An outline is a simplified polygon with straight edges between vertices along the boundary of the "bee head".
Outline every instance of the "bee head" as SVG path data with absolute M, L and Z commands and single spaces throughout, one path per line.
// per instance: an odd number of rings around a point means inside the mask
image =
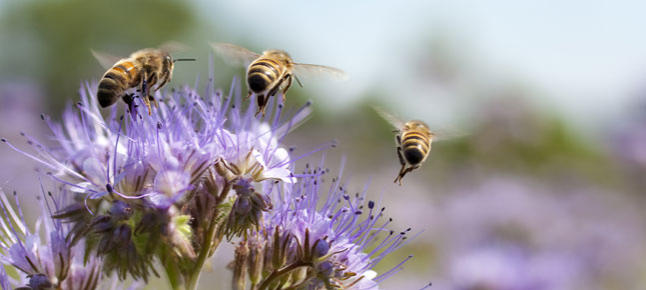
M 408 129 L 413 129 L 422 130 L 426 131 L 430 133 L 430 130 L 428 126 L 422 121 L 416 120 L 412 120 L 405 123 L 405 127 Z
M 277 60 L 282 62 L 287 65 L 291 65 L 293 63 L 292 59 L 287 52 L 280 50 L 268 50 L 264 52 L 263 52 L 266 56 L 274 58 Z
M 168 68 L 171 72 L 173 69 L 175 60 L 174 62 L 173 58 L 166 52 L 164 52 L 163 55 L 163 59 L 164 67 Z

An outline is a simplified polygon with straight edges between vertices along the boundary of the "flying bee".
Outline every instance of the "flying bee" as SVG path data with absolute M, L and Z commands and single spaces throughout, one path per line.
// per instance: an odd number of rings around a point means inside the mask
M 401 166 L 401 168 L 394 182 L 400 185 L 403 177 L 408 173 L 420 167 L 427 158 L 431 149 L 431 144 L 436 134 L 430 130 L 427 124 L 418 120 L 413 120 L 405 122 L 379 108 L 374 107 L 378 114 L 396 128 L 393 132 L 397 133 L 396 137 L 397 153 Z
M 265 114 L 265 110 L 269 97 L 274 96 L 277 92 L 282 92 L 282 101 L 285 102 L 285 94 L 292 84 L 292 80 L 295 79 L 301 87 L 302 85 L 296 75 L 305 74 L 325 74 L 340 79 L 345 79 L 346 75 L 342 70 L 335 68 L 326 66 L 309 64 L 295 63 L 286 51 L 278 50 L 267 50 L 260 54 L 251 51 L 242 47 L 227 43 L 212 43 L 211 45 L 217 53 L 224 57 L 225 61 L 234 64 L 242 64 L 247 66 L 246 75 L 246 81 L 249 92 L 248 98 L 254 93 L 257 98 L 258 111 L 256 112 L 256 116 L 260 113 Z
M 147 107 L 149 115 L 151 114 L 151 102 L 158 106 L 157 100 L 153 97 L 154 92 L 158 90 L 171 80 L 175 61 L 194 61 L 194 58 L 173 59 L 166 49 L 146 48 L 134 52 L 127 58 L 120 58 L 92 51 L 93 54 L 102 65 L 108 69 L 101 79 L 98 86 L 97 97 L 101 107 L 107 107 L 113 105 L 119 98 L 123 98 L 128 105 L 132 105 L 132 100 L 133 94 L 127 94 L 126 91 L 132 88 L 137 88 L 143 101 Z

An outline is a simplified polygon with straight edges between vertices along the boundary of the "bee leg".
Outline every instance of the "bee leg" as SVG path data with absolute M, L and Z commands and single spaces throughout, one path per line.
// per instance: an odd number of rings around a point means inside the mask
M 398 146 L 397 149 L 397 154 L 401 165 L 404 166 L 405 166 L 406 163 L 403 157 L 401 147 Z
M 265 114 L 265 108 L 267 101 L 269 97 L 268 95 L 264 95 L 260 94 L 262 95 L 257 95 L 257 99 L 258 109 L 254 116 L 256 116 L 260 113 L 262 113 L 263 118 Z
M 282 93 L 282 102 L 284 103 L 286 99 L 286 93 L 288 89 L 289 89 L 292 84 L 292 76 L 291 74 L 287 74 L 285 78 L 287 81 L 287 83 L 285 87 L 283 88 Z
M 161 79 L 160 85 L 159 83 L 157 86 L 157 90 L 159 90 L 161 88 L 170 81 L 170 75 L 168 73 L 164 73 L 160 79 Z
M 168 74 L 164 74 L 164 75 L 161 79 L 161 83 L 157 85 L 156 90 L 158 90 L 162 88 L 169 80 L 169 76 Z M 159 108 L 159 104 L 155 97 L 149 96 L 150 100 L 153 101 L 154 104 L 156 108 Z
M 155 108 L 159 108 L 159 104 L 157 100 L 152 96 L 148 96 L 150 102 L 151 100 L 153 104 L 154 104 Z
M 150 102 L 151 100 L 157 109 L 158 107 L 158 103 L 153 95 L 160 87 L 159 85 L 155 86 L 156 84 L 159 79 L 159 77 L 157 73 L 153 73 L 150 78 L 149 82 L 149 88 L 147 96 L 148 96 Z M 152 87 L 154 86 L 156 87 L 153 90 Z
M 123 100 L 129 107 L 130 109 L 134 104 L 134 94 L 124 94 L 122 98 Z
M 273 96 L 277 93 L 281 86 L 281 85 L 285 79 L 283 78 L 266 93 L 268 94 L 263 95 L 259 95 L 257 100 L 258 100 L 259 111 L 255 114 L 257 115 L 260 112 L 262 112 L 264 118 L 265 112 L 265 107 L 268 101 L 269 97 Z
M 144 99 L 146 100 L 146 104 L 148 108 L 148 112 L 150 116 L 152 114 L 151 101 L 156 106 L 154 107 L 158 108 L 158 104 L 156 100 L 153 95 L 156 90 L 160 88 L 158 87 L 154 90 L 151 88 L 157 83 L 158 79 L 158 75 L 156 73 L 152 73 L 149 78 L 147 82 L 147 87 L 145 92 L 144 90 Z
M 247 97 L 248 100 L 252 95 L 252 93 L 253 92 L 249 91 Z
M 405 168 L 405 164 L 401 169 L 394 181 L 394 183 L 396 183 L 400 185 L 402 184 L 401 181 L 406 172 Z
M 149 87 L 148 84 L 148 79 L 147 75 L 145 71 L 142 71 L 140 78 L 141 78 L 140 92 L 142 96 L 147 96 Z
M 270 89 L 266 95 L 267 97 L 274 96 L 278 91 L 283 81 L 282 79 L 281 81 L 276 84 L 275 86 Z
M 401 168 L 398 174 L 398 175 L 394 181 L 394 182 L 399 184 L 400 186 L 401 184 L 401 177 L 402 179 L 406 172 L 406 163 L 403 157 L 401 147 L 398 146 L 397 149 L 397 153 L 401 166 Z
M 402 169 L 399 174 L 395 180 L 395 182 L 401 185 L 401 181 L 406 174 L 420 167 L 417 164 L 416 166 L 412 166 L 404 169 L 405 166 L 402 167 Z
M 145 98 L 141 98 L 143 99 L 148 111 L 148 112 L 149 117 L 152 113 L 152 110 L 150 102 L 148 98 L 147 97 L 143 97 Z
M 141 84 L 140 93 L 141 91 L 142 100 L 146 106 L 148 110 L 148 114 L 151 115 L 151 107 L 149 97 L 149 91 L 150 87 L 149 85 L 147 73 L 143 69 L 142 71 L 142 75 L 140 76 L 142 81 Z
M 127 105 L 128 105 L 128 109 L 133 119 L 135 119 L 136 115 L 136 105 L 134 102 L 135 95 L 134 93 L 132 94 L 125 94 L 122 98 Z

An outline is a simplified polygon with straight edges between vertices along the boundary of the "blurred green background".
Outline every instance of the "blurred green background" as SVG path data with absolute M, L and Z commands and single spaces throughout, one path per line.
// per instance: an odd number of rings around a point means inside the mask
M 234 1 L 214 3 L 207 1 L 82 1 L 78 0 L 2 1 L 0 7 L 0 135 L 16 141 L 19 130 L 46 136 L 46 131 L 37 118 L 42 111 L 56 117 L 68 102 L 75 102 L 80 82 L 98 80 L 104 72 L 89 49 L 125 56 L 140 48 L 156 46 L 168 41 L 179 41 L 190 48 L 175 53 L 174 57 L 196 57 L 199 61 L 178 63 L 168 88 L 194 84 L 198 76 L 205 84 L 210 64 L 209 41 L 232 42 L 258 52 L 272 47 L 289 51 L 297 62 L 331 65 L 348 71 L 351 80 L 343 83 L 324 79 L 303 79 L 304 88 L 292 87 L 286 105 L 296 107 L 308 100 L 315 101 L 314 117 L 285 140 L 299 154 L 335 138 L 341 145 L 325 154 L 329 168 L 338 169 L 342 155 L 347 157 L 346 169 L 356 190 L 370 180 L 370 197 L 382 200 L 400 228 L 412 227 L 422 234 L 377 268 L 383 271 L 410 254 L 416 255 L 399 274 L 386 281 L 383 288 L 420 288 L 431 280 L 435 289 L 641 289 L 645 288 L 645 217 L 639 205 L 644 204 L 644 174 L 646 170 L 646 93 L 643 77 L 646 66 L 646 39 L 640 36 L 646 21 L 640 14 L 646 7 L 641 2 L 579 1 L 485 1 L 420 2 L 358 1 L 299 2 L 295 1 Z M 424 119 L 434 130 L 458 137 L 435 143 L 431 155 L 422 168 L 406 176 L 402 188 L 391 183 L 398 169 L 391 127 L 370 108 L 375 104 L 405 119 Z M 1 187 L 33 192 L 33 165 L 2 146 L 0 155 L 9 165 L 0 170 Z M 203 289 L 226 289 L 229 281 L 227 250 L 222 249 L 213 261 L 213 270 L 204 275 Z M 235 75 L 240 80 L 245 69 L 228 66 L 215 56 L 215 83 L 226 91 Z M 523 263 L 508 263 L 508 245 L 523 249 Z M 467 259 L 482 248 L 495 250 L 485 263 Z M 507 267 L 537 274 L 532 279 L 506 271 Z M 600 246 L 584 253 L 573 250 L 586 247 L 593 240 Z M 543 269 L 571 269 L 560 276 Z M 535 262 L 547 254 L 550 267 Z M 558 255 L 576 263 L 565 267 Z M 524 208 L 518 216 L 502 214 Z M 521 288 L 526 281 L 537 288 Z M 489 210 L 502 215 L 494 219 Z M 163 280 L 149 287 L 156 290 Z M 317 163 L 319 154 L 308 159 Z M 480 225 L 473 220 L 491 221 Z M 501 274 L 492 270 L 498 264 Z

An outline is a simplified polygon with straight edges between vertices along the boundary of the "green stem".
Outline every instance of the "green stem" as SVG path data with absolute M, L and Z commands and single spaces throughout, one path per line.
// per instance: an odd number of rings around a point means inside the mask
M 181 282 L 181 275 L 174 263 L 168 263 L 164 262 L 163 265 L 164 268 L 172 289 L 175 290 L 183 290 L 187 288 L 184 288 Z
M 197 289 L 198 283 L 202 269 L 207 258 L 213 255 L 214 249 L 218 247 L 220 240 L 215 240 L 217 223 L 218 210 L 215 210 L 206 233 L 197 259 L 194 266 L 186 278 L 186 290 L 193 290 Z M 215 208 L 222 203 L 222 202 L 226 197 L 231 187 L 231 186 L 227 181 L 221 190 L 219 195 L 215 195 L 216 199 Z
M 290 272 L 300 267 L 307 266 L 311 266 L 311 263 L 308 263 L 300 261 L 284 267 L 283 268 L 278 270 L 274 270 L 260 285 L 257 289 L 262 290 L 267 289 L 267 288 L 273 281 Z
M 215 218 L 210 221 L 210 223 L 201 248 L 198 257 L 192 270 L 189 274 L 186 285 L 186 290 L 193 290 L 197 289 L 197 287 L 202 268 L 211 251 L 211 249 L 219 244 L 219 241 L 215 242 L 214 241 L 216 225 L 217 224 Z M 213 246 L 210 244 L 215 243 Z

